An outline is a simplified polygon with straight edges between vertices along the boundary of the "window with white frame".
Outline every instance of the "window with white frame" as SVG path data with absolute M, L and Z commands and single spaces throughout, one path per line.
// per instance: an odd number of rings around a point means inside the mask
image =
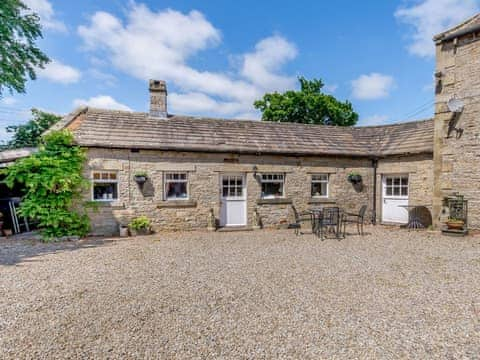
M 284 197 L 284 182 L 285 178 L 284 174 L 261 174 L 261 194 L 262 198 L 267 199 L 280 198 Z
M 107 171 L 94 171 L 92 174 L 92 199 L 95 201 L 113 201 L 118 200 L 118 176 L 117 172 Z
M 312 174 L 311 179 L 311 197 L 314 198 L 324 198 L 328 197 L 329 185 L 329 174 Z
M 164 180 L 165 187 L 164 188 L 165 200 L 188 200 L 188 173 L 165 173 Z

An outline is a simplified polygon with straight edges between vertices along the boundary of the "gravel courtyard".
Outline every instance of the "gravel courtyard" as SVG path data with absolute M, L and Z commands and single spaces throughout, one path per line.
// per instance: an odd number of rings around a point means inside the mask
M 311 234 L 295 237 L 291 231 L 272 231 L 217 233 L 198 232 L 161 234 L 137 239 L 92 240 L 72 243 L 46 245 L 27 241 L 0 241 L 0 358 L 204 358 L 412 358 L 478 358 L 480 351 L 480 237 L 450 238 L 433 233 L 408 231 L 381 227 L 367 227 L 367 236 L 349 236 L 343 241 L 314 239 Z

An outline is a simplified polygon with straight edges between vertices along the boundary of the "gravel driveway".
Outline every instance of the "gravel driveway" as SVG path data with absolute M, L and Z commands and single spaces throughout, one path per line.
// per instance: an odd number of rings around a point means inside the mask
M 199 358 L 411 358 L 478 358 L 480 351 L 480 237 L 450 238 L 432 233 L 407 231 L 382 227 L 369 227 L 367 236 L 350 236 L 344 240 L 318 240 L 309 235 L 295 237 L 291 231 L 270 231 L 223 233 L 192 232 L 163 234 L 137 239 L 93 241 L 48 245 L 31 242 L 0 241 L 0 358 Z

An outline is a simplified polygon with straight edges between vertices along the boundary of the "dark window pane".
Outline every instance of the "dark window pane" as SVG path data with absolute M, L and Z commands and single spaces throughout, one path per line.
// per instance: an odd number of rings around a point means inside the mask
M 402 187 L 401 192 L 402 196 L 408 196 L 408 187 Z
M 392 196 L 393 192 L 392 191 L 392 187 L 386 187 L 386 195 L 388 196 Z
M 319 196 L 327 196 L 327 184 L 325 183 L 312 183 L 312 194 L 311 192 L 312 197 Z
M 402 185 L 408 185 L 408 178 L 407 177 L 403 177 L 401 181 Z
M 271 197 L 269 198 L 276 197 L 281 197 L 283 196 L 282 189 L 283 187 L 281 183 L 262 183 L 262 197 Z
M 166 184 L 166 189 L 167 199 L 186 199 L 188 195 L 187 194 L 187 183 L 185 182 L 170 182 Z
M 400 194 L 400 189 L 399 187 L 395 187 L 394 186 L 393 191 L 394 196 L 399 196 Z
M 94 200 L 114 200 L 118 198 L 117 183 L 95 183 L 93 189 L 93 196 Z
M 394 185 L 400 185 L 400 178 L 394 178 Z

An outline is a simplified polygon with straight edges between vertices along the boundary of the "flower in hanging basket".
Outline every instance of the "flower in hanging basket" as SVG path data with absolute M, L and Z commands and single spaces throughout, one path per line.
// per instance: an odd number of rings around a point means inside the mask
M 148 177 L 146 172 L 139 172 L 134 175 L 134 180 L 138 183 L 136 184 L 142 185 L 147 181 Z
M 347 179 L 350 183 L 355 184 L 361 183 L 362 181 L 362 176 L 360 174 L 353 172 L 352 172 L 348 175 Z

